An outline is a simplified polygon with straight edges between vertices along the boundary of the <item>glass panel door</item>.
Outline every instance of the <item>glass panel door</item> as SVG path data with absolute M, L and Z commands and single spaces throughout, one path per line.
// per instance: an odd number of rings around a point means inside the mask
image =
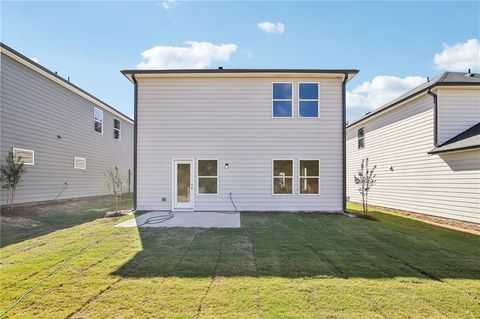
M 190 202 L 190 164 L 177 164 L 177 202 Z
M 193 161 L 187 160 L 176 160 L 174 163 L 174 177 L 173 181 L 174 183 L 173 187 L 174 191 L 174 202 L 173 209 L 185 209 L 189 210 L 193 209 Z

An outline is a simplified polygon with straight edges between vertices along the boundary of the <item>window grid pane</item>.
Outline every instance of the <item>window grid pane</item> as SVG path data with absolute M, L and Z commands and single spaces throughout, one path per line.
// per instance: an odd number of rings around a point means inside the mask
M 293 87 L 292 83 L 272 83 L 272 117 L 293 117 Z
M 300 179 L 300 194 L 318 194 L 319 192 L 319 178 L 317 177 L 313 178 L 309 177 L 308 178 L 302 177 Z
M 293 160 L 273 160 L 273 194 L 293 194 Z
M 299 90 L 298 95 L 299 93 L 298 107 L 299 117 L 314 118 L 319 118 L 319 83 L 299 83 Z

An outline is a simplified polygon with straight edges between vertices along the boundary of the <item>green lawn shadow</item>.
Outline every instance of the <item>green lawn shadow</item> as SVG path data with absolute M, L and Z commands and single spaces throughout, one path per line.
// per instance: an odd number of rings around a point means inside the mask
M 242 213 L 242 229 L 158 228 L 137 228 L 143 249 L 112 274 L 124 277 L 156 277 L 271 276 L 295 278 L 323 277 L 338 278 L 383 278 L 410 277 L 438 281 L 448 278 L 480 279 L 480 236 L 443 228 L 409 219 L 377 212 L 371 212 L 379 221 L 373 221 L 336 215 L 265 213 Z
M 43 236 L 56 231 L 76 226 L 103 217 L 106 212 L 114 210 L 115 206 L 113 196 L 108 195 L 92 198 L 75 199 L 27 206 L 21 206 L 17 208 L 15 214 L 2 215 L 0 221 L 0 248 L 27 240 Z M 123 209 L 130 209 L 132 201 L 132 194 L 127 194 L 123 196 L 121 201 Z

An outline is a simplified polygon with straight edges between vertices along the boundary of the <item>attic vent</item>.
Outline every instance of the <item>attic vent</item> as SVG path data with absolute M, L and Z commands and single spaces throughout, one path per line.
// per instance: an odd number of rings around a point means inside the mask
M 474 73 L 471 73 L 471 69 L 468 69 L 468 72 L 464 75 L 467 77 L 474 77 Z
M 34 165 L 34 151 L 32 150 L 21 149 L 17 148 L 13 148 L 13 155 L 15 159 L 16 162 L 22 162 L 26 165 Z
M 220 70 L 223 70 L 223 66 L 221 66 L 217 68 Z
M 74 157 L 74 168 L 77 169 L 86 169 L 86 158 L 78 157 Z

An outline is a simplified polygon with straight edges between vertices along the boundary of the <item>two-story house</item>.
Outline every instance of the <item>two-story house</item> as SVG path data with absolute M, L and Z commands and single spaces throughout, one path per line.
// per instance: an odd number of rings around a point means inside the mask
M 133 120 L 77 86 L 4 44 L 1 44 L 1 72 L 0 95 L 1 120 L 0 161 L 3 163 L 8 153 L 12 152 L 17 160 L 22 160 L 27 171 L 16 192 L 16 203 L 30 203 L 102 195 L 111 193 L 105 185 L 105 169 L 118 166 L 127 183 L 125 191 L 133 187 L 133 177 L 128 186 L 129 175 L 133 176 Z M 1 189 L 1 204 L 6 205 L 8 191 Z
M 234 205 L 241 211 L 314 211 L 337 212 L 344 210 L 345 188 L 345 125 L 345 84 L 359 71 L 355 70 L 330 70 L 226 69 L 221 68 L 206 70 L 127 70 L 121 72 L 135 84 L 135 170 L 136 188 L 134 194 L 135 208 L 139 210 L 185 210 L 204 211 L 235 210 Z
M 377 183 L 369 193 L 369 202 L 374 205 L 472 222 L 480 223 L 480 75 L 468 72 L 445 72 L 348 125 L 347 130 L 347 194 L 350 200 L 360 202 L 361 198 L 354 180 L 363 158 L 369 157 L 370 166 L 377 165 Z

